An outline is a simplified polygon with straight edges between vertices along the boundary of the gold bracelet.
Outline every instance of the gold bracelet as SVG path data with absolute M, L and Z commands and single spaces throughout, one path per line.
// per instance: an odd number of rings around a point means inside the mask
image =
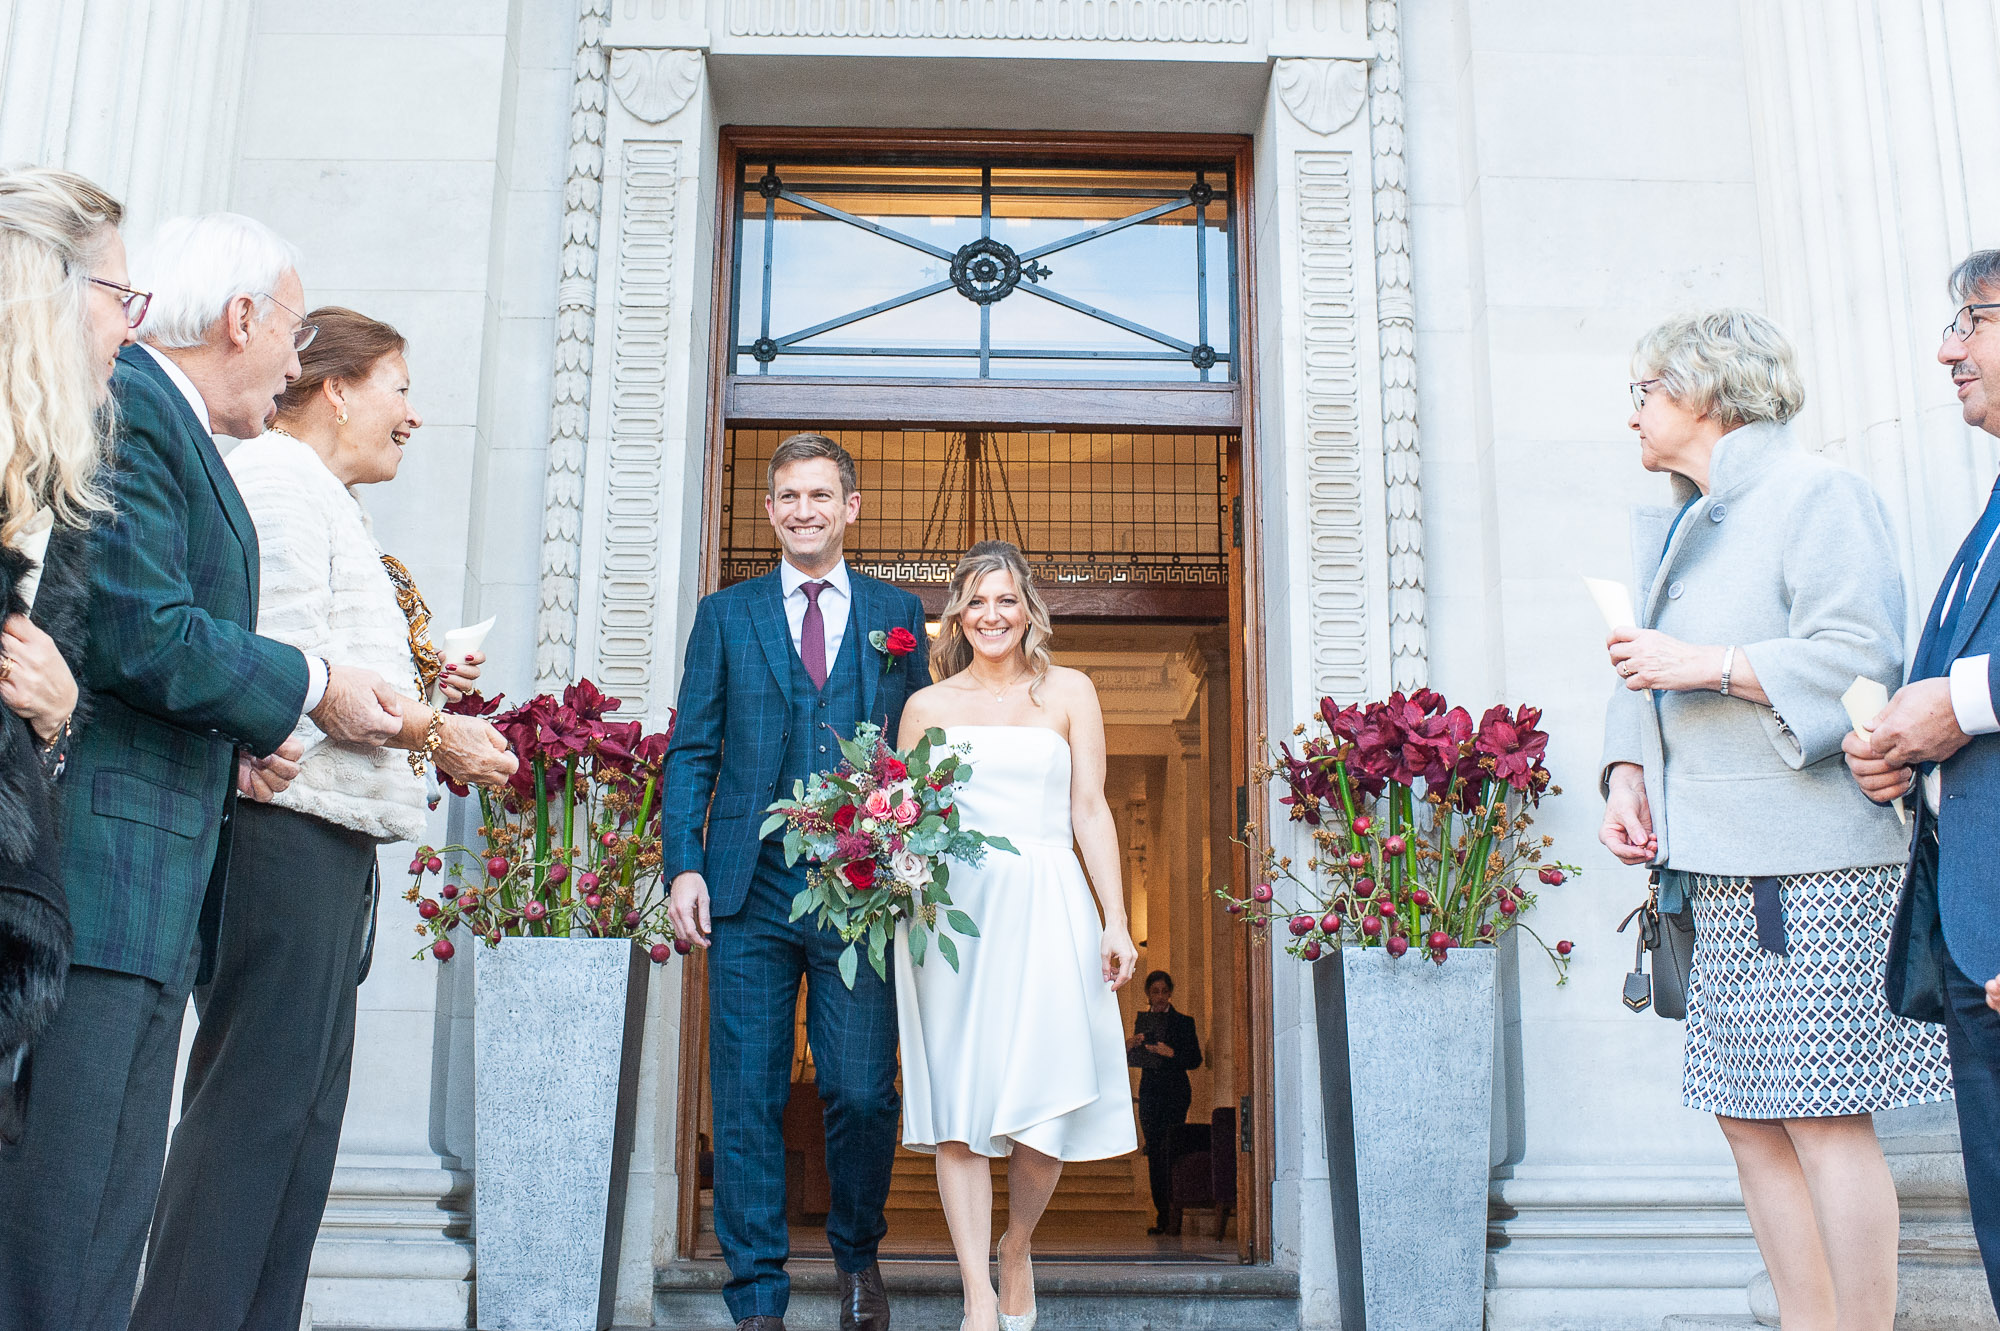
M 408 759 L 413 773 L 419 776 L 425 775 L 427 766 L 441 746 L 444 711 L 434 708 L 419 748 L 409 754 Z

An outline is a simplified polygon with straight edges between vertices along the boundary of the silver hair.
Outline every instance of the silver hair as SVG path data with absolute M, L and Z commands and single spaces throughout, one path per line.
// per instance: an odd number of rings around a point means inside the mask
M 225 212 L 169 219 L 158 229 L 134 270 L 136 283 L 155 293 L 143 328 L 144 339 L 166 349 L 200 346 L 209 328 L 223 315 L 231 300 L 240 295 L 256 296 L 259 311 L 271 308 L 271 292 L 287 271 L 297 272 L 301 258 L 298 249 L 261 222 L 243 215 Z
M 1732 427 L 1762 421 L 1786 422 L 1798 415 L 1805 405 L 1805 391 L 1792 343 L 1775 323 L 1754 311 L 1726 308 L 1674 317 L 1642 337 L 1632 357 L 1636 378 L 1659 380 L 1663 391 L 1682 406 L 1704 415 L 1713 415 Z
M 1980 303 L 1982 299 L 2000 299 L 2000 249 L 1986 249 L 1972 252 L 1956 266 L 1949 278 L 1949 288 L 1953 298 L 1962 304 Z

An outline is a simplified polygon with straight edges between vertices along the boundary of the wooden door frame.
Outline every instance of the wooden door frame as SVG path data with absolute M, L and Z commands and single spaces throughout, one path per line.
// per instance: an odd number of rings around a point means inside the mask
M 1231 158 L 1234 168 L 1237 283 L 1234 409 L 1226 423 L 1214 387 L 1172 386 L 1189 399 L 1178 414 L 1162 411 L 1157 390 L 1057 381 L 898 381 L 896 397 L 911 403 L 910 389 L 951 390 L 947 421 L 936 409 L 858 406 L 873 393 L 821 395 L 820 419 L 845 426 L 897 427 L 948 423 L 1076 428 L 1232 428 L 1238 433 L 1243 532 L 1238 576 L 1242 594 L 1243 637 L 1230 648 L 1236 684 L 1231 762 L 1246 793 L 1265 732 L 1265 664 L 1257 393 L 1254 147 L 1247 136 L 727 126 L 719 130 L 702 518 L 704 533 L 699 568 L 703 595 L 718 587 L 723 471 L 733 354 L 730 311 L 736 179 L 742 156 L 762 152 L 951 155 L 1168 162 Z M 1247 945 L 1247 1049 L 1253 1105 L 1249 1177 L 1251 1232 L 1244 1245 L 1246 1260 L 1268 1264 L 1272 1255 L 1272 1190 L 1275 1162 L 1272 965 L 1268 947 Z M 707 1001 L 704 955 L 697 949 L 683 967 L 675 1153 L 679 1189 L 677 1253 L 692 1258 L 699 1217 L 699 1114 L 707 1051 Z M 1254 849 L 1238 848 L 1233 862 L 1243 883 L 1251 878 Z M 777 383 L 822 389 L 794 377 L 772 377 Z M 1249 791 L 1252 812 L 1262 803 Z M 1114 419 L 1120 412 L 1145 419 Z

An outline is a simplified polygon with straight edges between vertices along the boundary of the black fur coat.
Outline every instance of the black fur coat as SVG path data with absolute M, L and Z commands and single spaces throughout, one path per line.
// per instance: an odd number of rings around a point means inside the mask
M 71 955 L 72 936 L 61 886 L 58 786 L 45 775 L 38 739 L 24 720 L 0 707 L 0 1141 L 17 1139 L 28 1087 L 28 1046 L 58 1008 Z M 52 638 L 81 682 L 88 621 L 88 533 L 58 525 L 52 533 L 31 619 Z M 18 587 L 33 563 L 21 553 L 0 545 L 0 601 L 10 615 L 26 609 Z M 72 735 L 86 722 L 87 694 L 80 689 Z

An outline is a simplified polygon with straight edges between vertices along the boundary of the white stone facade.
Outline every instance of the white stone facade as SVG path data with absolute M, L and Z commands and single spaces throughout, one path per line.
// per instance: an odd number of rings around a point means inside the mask
M 353 304 L 410 334 L 415 400 L 427 420 L 399 480 L 369 496 L 384 544 L 409 562 L 441 624 L 496 616 L 489 677 L 515 700 L 545 681 L 587 672 L 659 720 L 670 706 L 701 569 L 720 128 L 726 124 L 1233 133 L 1254 138 L 1256 324 L 1242 331 L 1255 371 L 1267 726 L 1280 733 L 1325 690 L 1356 698 L 1427 679 L 1466 705 L 1525 700 L 1545 706 L 1561 798 L 1544 826 L 1588 873 L 1545 899 L 1542 932 L 1579 941 L 1570 984 L 1555 989 L 1539 957 L 1505 958 L 1488 1309 L 1492 1328 L 1652 1328 L 1670 1312 L 1746 1313 L 1759 1264 L 1714 1122 L 1678 1107 L 1678 1027 L 1617 1005 L 1629 944 L 1611 931 L 1644 886 L 1595 847 L 1594 769 L 1608 676 L 1579 574 L 1625 575 L 1626 507 L 1661 493 L 1628 443 L 1627 354 L 1645 327 L 1691 305 L 1743 303 L 1779 316 L 1807 350 L 1810 439 L 1873 479 L 1894 512 L 1912 586 L 1927 592 L 1979 504 L 1997 462 L 1990 438 L 1964 429 L 1932 353 L 1954 258 L 1999 241 L 2000 37 L 1991 5 L 1935 0 L 757 0 L 0 0 L 0 160 L 72 165 L 131 200 L 135 242 L 165 215 L 226 205 L 264 218 L 303 247 L 308 300 Z M 311 1293 L 319 1325 L 464 1326 L 472 1268 L 469 983 L 398 947 L 413 916 L 392 896 L 362 1010 L 353 1097 Z M 1336 1325 L 1309 980 L 1276 959 L 1274 1262 L 1300 1274 L 1302 1326 Z M 620 1322 L 649 1321 L 654 1268 L 677 1252 L 676 1103 L 680 975 L 656 971 L 620 1289 Z M 1971 1270 L 1950 1118 L 1933 1114 L 1885 1124 L 1906 1194 L 1906 1283 L 1969 1325 L 1988 1325 Z

